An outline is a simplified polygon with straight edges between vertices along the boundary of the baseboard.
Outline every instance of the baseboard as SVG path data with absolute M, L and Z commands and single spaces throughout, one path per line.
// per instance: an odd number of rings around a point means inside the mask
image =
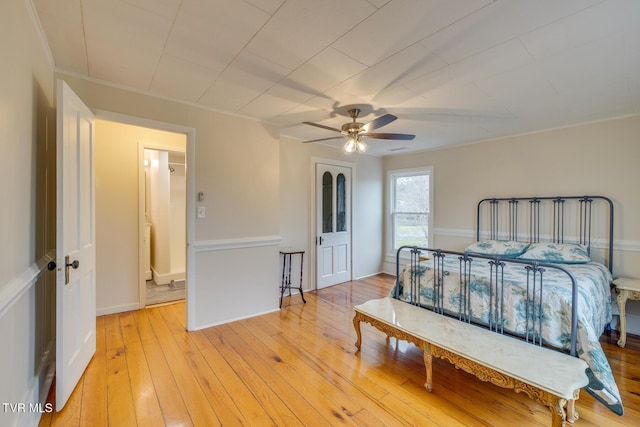
M 359 280 L 371 277 L 376 276 L 382 273 L 384 273 L 384 271 L 380 271 L 370 274 L 356 277 L 354 280 Z
M 626 314 L 627 328 L 627 333 L 638 335 L 640 336 L 640 315 Z M 616 311 L 613 318 L 611 325 L 612 329 L 618 329 L 619 321 L 619 316 Z
M 120 305 L 121 306 L 114 306 L 102 308 L 96 308 L 96 316 L 100 316 L 118 313 L 129 311 L 137 310 L 140 308 L 139 303 L 136 303 Z
M 208 328 L 217 326 L 237 321 L 251 318 L 279 311 L 281 310 L 278 307 L 277 309 L 264 311 L 262 312 L 256 313 L 246 316 L 239 317 L 226 320 L 205 325 L 201 325 L 193 329 L 188 330 L 191 331 L 195 331 Z
M 153 279 L 157 285 L 165 285 L 169 284 L 172 280 L 176 280 L 176 281 L 185 279 L 186 275 L 185 271 L 180 272 L 163 274 L 159 273 L 152 267 L 151 267 Z

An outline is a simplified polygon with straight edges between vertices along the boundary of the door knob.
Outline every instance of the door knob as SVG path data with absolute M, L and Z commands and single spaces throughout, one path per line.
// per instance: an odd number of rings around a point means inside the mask
M 69 262 L 70 258 L 68 254 L 65 258 L 65 285 L 69 283 L 70 279 L 69 280 L 70 272 L 70 267 L 74 269 L 78 268 L 80 264 L 78 260 L 74 260 L 73 262 Z

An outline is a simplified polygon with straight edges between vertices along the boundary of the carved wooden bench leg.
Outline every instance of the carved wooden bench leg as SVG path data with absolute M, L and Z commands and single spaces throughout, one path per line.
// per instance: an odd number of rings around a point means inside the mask
M 432 373 L 432 361 L 433 357 L 431 353 L 431 346 L 426 342 L 423 347 L 424 361 L 426 372 L 426 378 L 425 387 L 428 392 L 431 392 L 433 388 Z
M 357 311 L 353 319 L 353 321 L 354 326 L 357 336 L 357 340 L 355 344 L 356 348 L 357 346 L 358 352 L 361 348 L 361 341 L 360 316 L 358 312 Z
M 550 404 L 548 405 L 551 412 L 552 418 L 552 427 L 566 427 L 566 413 L 564 407 L 567 401 L 564 399 L 554 398 Z
M 550 409 L 552 417 L 552 427 L 565 427 L 569 421 L 572 425 L 579 417 L 579 416 L 575 409 L 575 402 L 579 397 L 580 389 L 574 391 L 574 398 L 568 400 L 559 398 L 548 394 L 548 401 L 547 405 Z
M 575 400 L 572 399 L 567 401 L 566 418 L 566 420 L 570 423 L 572 423 L 576 421 L 579 417 L 579 416 L 575 409 Z
M 573 395 L 573 399 L 567 401 L 567 420 L 570 424 L 571 423 L 575 422 L 579 417 L 579 415 L 575 408 L 575 403 L 578 398 L 579 400 L 580 389 L 578 389 L 574 391 Z

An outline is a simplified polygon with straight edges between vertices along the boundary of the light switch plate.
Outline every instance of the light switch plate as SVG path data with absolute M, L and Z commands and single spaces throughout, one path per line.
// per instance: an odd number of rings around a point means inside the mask
M 206 217 L 206 208 L 203 206 L 198 206 L 197 209 L 197 217 L 198 219 L 202 219 Z

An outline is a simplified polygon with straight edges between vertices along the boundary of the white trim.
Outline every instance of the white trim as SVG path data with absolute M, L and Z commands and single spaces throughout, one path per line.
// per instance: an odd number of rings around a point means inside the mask
M 0 319 L 9 310 L 13 307 L 13 306 L 37 281 L 41 274 L 45 271 L 48 262 L 53 261 L 53 258 L 51 254 L 46 254 L 36 262 L 32 264 L 19 276 L 11 280 L 0 289 Z
M 271 313 L 280 311 L 280 308 L 276 308 L 278 309 L 269 310 L 249 315 L 245 316 L 238 317 L 222 321 L 204 325 L 199 325 L 194 329 L 190 329 L 190 331 L 200 330 L 221 325 L 237 321 L 256 317 Z
M 308 260 L 309 279 L 308 288 L 311 290 L 317 290 L 317 246 L 316 242 L 317 224 L 316 200 L 317 196 L 316 191 L 317 187 L 316 180 L 316 172 L 317 164 L 323 164 L 343 167 L 351 169 L 351 215 L 349 229 L 351 234 L 350 238 L 351 262 L 350 270 L 351 280 L 353 280 L 354 270 L 354 261 L 356 254 L 356 233 L 353 226 L 357 211 L 354 201 L 356 193 L 356 163 L 313 156 L 311 157 L 310 178 L 310 183 L 311 207 L 309 213 L 309 256 Z
M 614 241 L 614 249 L 620 250 L 623 251 L 640 252 L 640 241 L 639 241 L 620 240 L 622 241 Z M 603 249 L 604 247 L 604 242 L 602 245 Z
M 252 237 L 229 239 L 223 239 L 203 241 L 196 241 L 193 245 L 193 252 L 197 253 L 204 252 L 219 251 L 235 249 L 279 245 L 282 240 L 282 236 L 258 236 L 256 237 Z
M 434 210 L 434 191 L 435 187 L 434 180 L 434 167 L 429 165 L 422 167 L 402 169 L 388 170 L 386 178 L 386 187 L 385 214 L 386 218 L 385 225 L 385 252 L 391 252 L 395 253 L 394 242 L 395 239 L 394 234 L 393 219 L 394 209 L 391 202 L 395 199 L 395 194 L 393 186 L 393 178 L 397 176 L 404 176 L 429 175 L 429 186 L 428 190 L 429 194 L 428 231 L 428 238 L 427 247 L 433 245 Z
M 43 49 L 49 65 L 50 69 L 54 70 L 55 66 L 55 62 L 47 39 L 37 12 L 34 5 L 32 0 L 24 0 L 28 13 L 31 19 L 37 34 L 37 37 Z
M 165 285 L 169 284 L 173 280 L 177 281 L 186 280 L 186 275 L 185 271 L 179 272 L 172 272 L 164 274 L 159 273 L 151 266 L 151 273 L 152 277 L 157 285 Z M 146 279 L 145 281 L 145 291 L 146 289 Z
M 476 232 L 471 230 L 466 229 L 434 228 L 433 233 L 437 235 L 452 237 L 468 238 L 475 239 L 476 237 Z M 618 240 L 614 242 L 614 250 L 636 252 L 640 252 L 640 241 L 626 240 Z M 602 238 L 595 238 L 591 240 L 591 247 L 599 249 L 604 249 L 608 248 L 607 240 Z M 565 242 L 574 242 L 578 241 L 578 236 L 565 236 Z M 541 241 L 552 241 L 552 235 L 541 234 L 540 237 Z M 480 238 L 485 239 L 489 238 L 489 232 L 480 232 Z M 498 234 L 498 239 L 507 239 L 507 234 L 502 232 Z
M 99 309 L 96 313 L 97 316 L 100 316 L 125 312 L 130 311 L 139 310 L 139 303 L 134 303 L 132 304 L 125 304 L 116 306 L 112 306 Z
M 433 234 L 436 235 L 447 236 L 452 237 L 475 238 L 476 234 L 474 231 L 470 230 L 457 229 L 441 228 L 433 228 Z
M 178 124 L 131 115 L 123 114 L 106 110 L 92 108 L 92 110 L 97 119 L 131 125 L 138 127 L 143 127 L 161 130 L 169 132 L 187 134 L 191 131 L 194 131 L 194 128 Z M 179 151 L 174 147 L 169 151 Z
M 385 272 L 381 270 L 381 271 L 376 272 L 374 273 L 361 276 L 355 277 L 354 280 L 358 280 L 365 279 L 367 278 L 376 276 L 380 274 L 385 273 Z
M 52 69 L 58 73 L 106 87 L 123 90 L 137 94 L 146 96 L 160 100 L 176 103 L 200 110 L 208 111 L 227 116 L 245 119 L 254 122 L 267 124 L 273 126 L 279 126 L 278 124 L 253 117 L 219 109 L 214 108 L 203 104 L 199 104 L 172 97 L 151 92 L 138 88 L 108 81 L 65 69 L 56 66 Z

